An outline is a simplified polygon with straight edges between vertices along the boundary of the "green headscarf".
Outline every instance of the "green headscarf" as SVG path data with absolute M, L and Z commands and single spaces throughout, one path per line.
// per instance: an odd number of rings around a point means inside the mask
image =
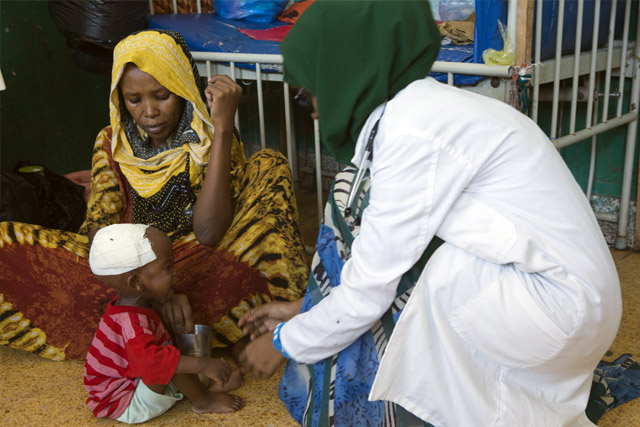
M 284 80 L 291 84 L 301 86 L 317 97 L 322 143 L 339 162 L 350 163 L 358 136 L 369 114 L 379 105 L 392 97 L 411 82 L 426 77 L 439 51 L 441 36 L 433 19 L 428 0 L 316 0 L 300 17 L 280 46 L 284 61 Z

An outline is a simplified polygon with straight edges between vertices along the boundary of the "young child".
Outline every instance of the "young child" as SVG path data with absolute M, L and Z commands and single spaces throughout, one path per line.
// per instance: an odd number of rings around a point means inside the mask
M 181 355 L 178 349 L 171 345 L 170 337 L 160 318 L 153 309 L 153 304 L 161 304 L 169 300 L 176 280 L 171 240 L 162 232 L 150 226 L 139 224 L 114 224 L 99 230 L 94 237 L 90 251 L 89 260 L 92 272 L 119 293 L 108 305 L 87 354 L 84 375 L 84 384 L 89 394 L 87 405 L 96 417 L 108 417 L 130 424 L 143 422 L 158 416 L 170 409 L 184 395 L 191 400 L 193 411 L 198 413 L 235 412 L 244 406 L 244 400 L 225 392 L 239 387 L 243 377 L 239 369 L 233 370 L 224 359 L 204 358 Z M 196 375 L 202 373 L 214 381 L 209 390 Z

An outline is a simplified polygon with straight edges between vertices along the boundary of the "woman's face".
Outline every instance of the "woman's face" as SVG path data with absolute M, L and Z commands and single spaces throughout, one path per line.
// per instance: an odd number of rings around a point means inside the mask
M 119 84 L 126 108 L 138 125 L 147 133 L 154 148 L 159 148 L 164 146 L 168 137 L 174 132 L 180 120 L 184 107 L 184 100 L 168 90 L 153 77 L 140 69 L 134 64 L 130 63 L 126 67 Z

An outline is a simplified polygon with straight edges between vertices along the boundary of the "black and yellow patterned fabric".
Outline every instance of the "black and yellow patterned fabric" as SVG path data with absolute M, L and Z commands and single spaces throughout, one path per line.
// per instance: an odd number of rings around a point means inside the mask
M 132 223 L 138 223 L 151 224 L 168 234 L 172 233 L 178 236 L 186 235 L 193 230 L 193 213 L 196 201 L 196 197 L 189 181 L 189 164 L 184 171 L 172 177 L 157 193 L 147 198 L 142 197 L 133 188 L 131 193 L 132 201 Z
M 192 209 L 203 182 L 214 132 L 198 83 L 197 71 L 176 34 L 157 31 L 144 31 L 123 40 L 115 52 L 110 104 L 111 125 L 102 130 L 95 141 L 91 169 L 91 186 L 86 219 L 78 234 L 13 222 L 0 223 L 0 321 L 0 343 L 55 359 L 84 357 L 105 306 L 114 292 L 92 275 L 87 260 L 89 247 L 87 232 L 110 224 L 124 222 L 150 223 L 165 231 L 172 239 L 177 277 L 176 291 L 189 297 L 196 323 L 210 324 L 214 330 L 214 346 L 228 346 L 243 337 L 237 321 L 248 309 L 272 300 L 295 300 L 303 295 L 309 269 L 298 224 L 298 213 L 288 163 L 282 154 L 266 149 L 246 160 L 239 136 L 235 134 L 231 150 L 230 187 L 235 209 L 232 224 L 216 247 L 205 247 L 198 242 L 192 230 Z M 170 90 L 186 100 L 182 119 L 166 148 L 154 153 L 145 149 L 146 136 L 136 127 L 127 125 L 119 102 L 118 83 L 127 62 L 134 62 Z

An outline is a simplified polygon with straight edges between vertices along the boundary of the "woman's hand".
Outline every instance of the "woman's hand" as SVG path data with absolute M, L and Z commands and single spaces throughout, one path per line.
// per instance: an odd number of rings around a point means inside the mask
M 250 334 L 251 339 L 253 340 L 262 335 L 273 330 L 278 323 L 289 320 L 295 315 L 300 313 L 303 300 L 302 298 L 293 302 L 273 302 L 254 308 L 240 318 L 238 325 L 243 331 L 245 335 Z
M 273 375 L 282 363 L 287 359 L 277 350 L 273 346 L 272 338 L 271 334 L 264 334 L 259 337 L 248 344 L 239 355 L 239 361 L 244 372 L 251 372 L 256 378 L 267 378 Z
M 233 131 L 235 114 L 242 94 L 242 88 L 229 77 L 225 75 L 217 75 L 208 79 L 209 86 L 205 89 L 205 94 L 210 112 L 211 121 L 216 131 L 219 130 Z
M 168 302 L 156 308 L 157 312 L 161 318 L 165 326 L 174 334 L 178 333 L 183 334 L 190 334 L 195 332 L 195 329 L 192 312 L 188 299 L 185 294 L 173 294 L 172 299 Z
M 210 109 L 211 121 L 214 127 L 213 140 L 211 146 L 205 179 L 194 209 L 193 228 L 196 237 L 200 243 L 206 246 L 216 246 L 233 221 L 233 205 L 230 192 L 231 152 L 233 142 L 234 126 L 234 118 L 242 92 L 242 88 L 227 76 L 218 75 L 208 79 L 209 85 L 205 90 L 206 98 Z

